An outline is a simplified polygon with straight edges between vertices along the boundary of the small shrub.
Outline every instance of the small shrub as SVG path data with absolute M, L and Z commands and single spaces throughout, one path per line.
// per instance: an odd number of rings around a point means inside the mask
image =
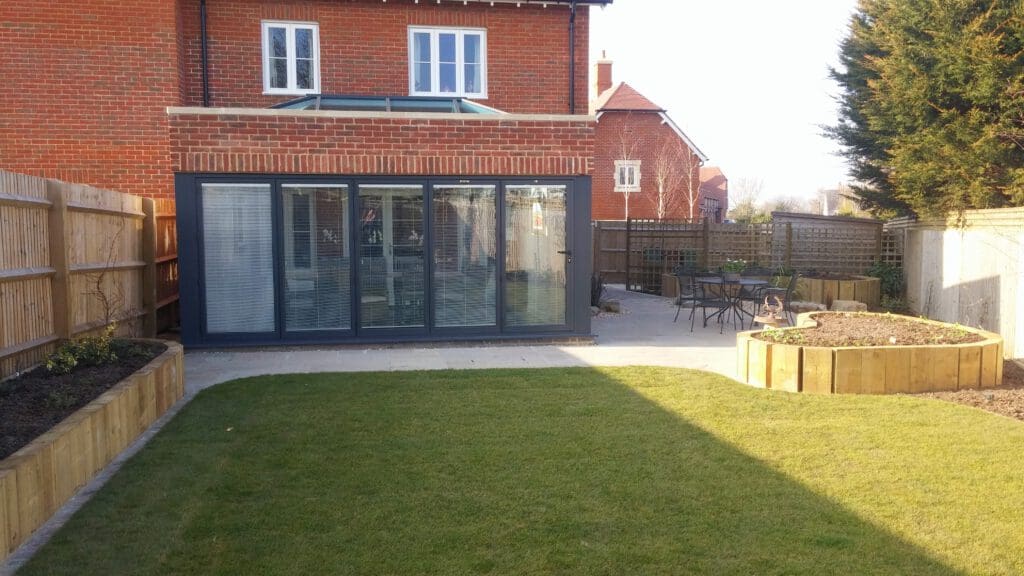
M 76 402 L 75 396 L 66 390 L 53 390 L 47 395 L 46 404 L 54 409 L 65 410 L 72 407 Z
M 881 261 L 875 261 L 867 271 L 867 275 L 873 277 L 880 279 L 881 294 L 892 299 L 902 299 L 904 288 L 904 280 L 901 268 L 892 264 Z
M 47 359 L 45 365 L 48 372 L 55 374 L 67 374 L 79 366 L 98 366 L 112 363 L 118 359 L 113 338 L 114 325 L 109 325 L 100 335 L 64 341 Z

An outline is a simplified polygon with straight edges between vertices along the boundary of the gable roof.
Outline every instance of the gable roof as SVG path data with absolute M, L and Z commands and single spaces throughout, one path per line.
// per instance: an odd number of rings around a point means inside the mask
M 701 193 L 705 193 L 718 192 L 727 193 L 728 189 L 727 184 L 727 178 L 718 166 L 716 166 L 700 167 L 700 187 Z
M 668 125 L 703 163 L 709 159 L 678 126 L 668 115 L 666 110 L 651 101 L 629 85 L 624 82 L 620 82 L 603 92 L 593 104 L 593 114 L 597 114 L 598 122 L 602 114 L 609 112 L 643 112 L 656 113 L 662 118 L 662 122 Z
M 633 88 L 624 82 L 620 82 L 608 89 L 598 96 L 594 106 L 595 112 L 608 111 L 640 111 L 665 112 L 663 108 L 652 102 Z

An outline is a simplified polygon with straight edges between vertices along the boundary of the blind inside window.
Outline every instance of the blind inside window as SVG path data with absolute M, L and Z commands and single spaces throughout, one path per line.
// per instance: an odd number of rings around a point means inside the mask
M 506 267 L 506 290 L 505 299 L 506 321 L 509 326 L 562 325 L 566 324 L 566 255 L 562 252 L 566 250 L 566 221 L 567 191 L 565 186 L 508 186 L 505 193 Z
M 350 259 L 348 245 L 348 190 L 346 186 L 324 185 L 286 185 L 282 186 L 284 214 L 284 290 L 285 326 L 288 331 L 349 329 L 351 325 L 351 298 Z
M 434 244 L 433 290 L 435 305 L 435 324 L 442 327 L 457 326 L 492 326 L 496 324 L 496 186 L 435 186 L 432 203 Z
M 208 333 L 271 332 L 275 330 L 273 268 L 271 191 L 269 184 L 207 184 L 201 185 L 202 202 L 206 328 Z

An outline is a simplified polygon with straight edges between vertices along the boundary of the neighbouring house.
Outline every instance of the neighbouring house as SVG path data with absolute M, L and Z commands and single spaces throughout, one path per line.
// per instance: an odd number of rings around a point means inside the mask
M 871 217 L 869 212 L 861 208 L 860 202 L 860 198 L 852 188 L 841 184 L 838 188 L 819 190 L 816 203 L 820 205 L 821 215 L 830 216 L 837 215 L 859 217 Z
M 612 61 L 603 57 L 595 64 L 595 99 L 590 108 L 597 118 L 596 137 L 596 151 L 592 187 L 594 220 L 619 220 L 629 218 L 696 219 L 701 216 L 701 186 L 700 169 L 707 157 L 670 118 L 665 109 L 657 105 L 626 83 L 612 84 Z
M 595 160 L 595 119 L 587 111 L 589 8 L 613 0 L 174 0 L 10 2 L 0 5 L 2 64 L 7 80 L 0 88 L 0 168 L 114 189 L 127 193 L 177 199 L 182 339 L 189 346 L 433 339 L 506 338 L 589 334 L 591 182 Z
M 701 166 L 700 171 L 700 218 L 709 218 L 716 223 L 722 223 L 728 211 L 728 179 L 718 166 Z

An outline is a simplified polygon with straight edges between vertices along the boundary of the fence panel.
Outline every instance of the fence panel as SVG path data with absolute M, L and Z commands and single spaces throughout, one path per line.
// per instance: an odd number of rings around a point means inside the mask
M 772 223 L 762 224 L 713 223 L 705 221 L 631 219 L 627 221 L 598 221 L 594 223 L 594 270 L 609 283 L 625 283 L 630 290 L 657 293 L 661 291 L 662 276 L 681 266 L 716 269 L 728 259 L 742 259 L 759 267 L 794 269 L 804 273 L 814 271 L 863 275 L 878 258 L 897 264 L 902 261 L 903 240 L 900 235 L 883 233 L 882 222 L 865 219 L 782 213 L 774 213 Z
M 51 351 L 58 340 L 84 334 L 117 321 L 121 333 L 156 335 L 157 323 L 148 323 L 143 331 L 142 319 L 162 306 L 170 306 L 177 298 L 176 242 L 173 218 L 165 218 L 163 233 L 158 232 L 149 240 L 143 233 L 144 228 L 159 229 L 155 219 L 155 201 L 90 187 L 0 171 L 0 379 L 38 364 Z M 148 294 L 145 271 L 155 263 L 151 254 L 159 254 L 166 269 L 162 285 L 150 290 L 164 295 Z M 162 201 L 162 209 L 173 211 L 173 202 Z M 164 252 L 152 245 L 164 238 Z

